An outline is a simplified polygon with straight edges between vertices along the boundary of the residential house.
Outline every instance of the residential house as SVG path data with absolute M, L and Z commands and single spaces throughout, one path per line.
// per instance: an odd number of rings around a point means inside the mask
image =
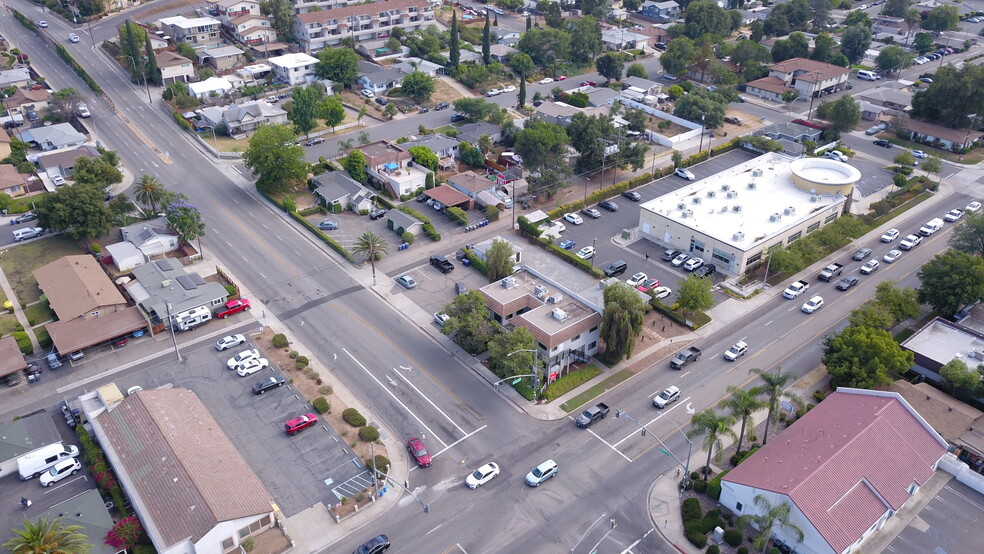
M 497 42 L 500 44 L 511 47 L 516 47 L 520 41 L 521 37 L 521 34 L 517 32 L 507 32 L 500 36 Z
M 23 370 L 28 368 L 28 364 L 18 346 L 17 341 L 11 334 L 0 339 L 0 383 L 6 383 L 10 376 L 18 373 Z M 4 472 L 0 469 L 0 477 Z
M 918 142 L 930 144 L 955 151 L 968 147 L 983 136 L 981 132 L 970 128 L 955 129 L 906 117 L 898 118 L 902 134 L 908 133 L 909 139 Z
M 437 77 L 444 73 L 444 69 L 441 65 L 415 57 L 408 57 L 399 62 L 392 65 L 393 68 L 397 69 L 406 74 L 409 74 L 418 71 L 432 77 Z
M 507 58 L 519 51 L 514 48 L 503 44 L 492 44 L 490 47 L 490 56 L 491 60 L 499 62 L 506 62 Z
M 573 363 L 586 361 L 599 350 L 600 341 L 601 309 L 562 285 L 539 274 L 527 267 L 522 271 L 479 289 L 494 320 L 508 328 L 525 327 L 534 335 L 540 360 L 546 363 L 548 383 L 567 373 Z M 502 240 L 497 238 L 475 246 L 476 253 L 496 240 Z
M 20 141 L 29 143 L 45 152 L 53 150 L 62 149 L 80 146 L 86 141 L 86 136 L 80 133 L 69 123 L 60 123 L 53 125 L 34 128 L 20 133 L 17 136 Z
M 607 87 L 592 87 L 588 86 L 583 88 L 582 92 L 588 96 L 588 107 L 610 107 L 624 94 Z
M 645 16 L 660 20 L 665 22 L 675 20 L 681 16 L 680 6 L 674 0 L 660 2 L 650 1 L 643 2 L 638 12 Z
M 772 534 L 797 551 L 821 554 L 848 554 L 862 550 L 864 541 L 906 506 L 938 468 L 939 461 L 947 452 L 947 444 L 898 393 L 870 390 L 840 388 L 733 469 L 722 480 L 721 504 L 739 516 L 761 514 L 766 509 L 755 499 L 762 497 L 773 507 L 784 505 L 789 507 L 789 526 L 774 526 Z M 802 531 L 802 540 L 791 531 L 795 527 Z
M 266 62 L 273 68 L 274 74 L 278 81 L 292 86 L 305 85 L 314 79 L 314 69 L 319 59 L 304 53 L 293 53 L 271 58 Z
M 859 93 L 856 97 L 861 101 L 885 108 L 884 112 L 892 111 L 896 115 L 901 116 L 911 110 L 912 93 L 906 90 L 902 90 L 889 87 L 879 87 L 874 89 L 869 90 Z
M 407 150 L 415 146 L 423 146 L 429 148 L 440 160 L 448 158 L 458 158 L 460 154 L 459 149 L 460 142 L 458 138 L 451 138 L 441 134 L 432 134 L 426 135 L 412 136 L 410 141 L 400 144 L 400 147 Z
M 312 52 L 340 44 L 343 38 L 350 37 L 358 42 L 387 38 L 392 28 L 398 27 L 408 34 L 426 28 L 434 23 L 434 9 L 432 4 L 425 0 L 390 0 L 382 3 L 353 3 L 316 12 L 298 13 L 294 21 L 294 32 L 303 52 Z M 318 4 L 322 2 L 306 3 L 308 9 L 313 4 Z
M 372 180 L 385 186 L 393 196 L 399 198 L 408 196 L 425 187 L 426 183 L 426 175 L 432 171 L 417 164 L 412 164 L 412 156 L 405 150 L 399 146 L 382 141 L 378 141 L 357 147 L 366 158 L 367 172 Z
M 613 28 L 602 31 L 602 38 L 603 48 L 608 51 L 638 50 L 645 51 L 650 40 L 649 36 L 635 32 L 622 28 Z
M 787 91 L 793 90 L 780 78 L 772 76 L 768 76 L 746 83 L 746 93 L 752 95 L 775 102 L 782 102 L 782 95 Z
M 156 256 L 160 256 L 177 250 L 179 245 L 179 237 L 170 227 L 165 217 L 158 217 L 149 220 L 143 221 L 120 228 L 123 240 L 136 246 L 148 259 Z
M 385 93 L 395 87 L 400 85 L 405 74 L 398 69 L 376 66 L 379 68 L 369 72 L 363 73 L 359 78 L 359 83 L 366 89 L 379 94 Z
M 11 197 L 17 197 L 22 196 L 28 193 L 30 183 L 28 179 L 30 175 L 19 173 L 16 167 L 12 164 L 0 164 L 0 193 L 6 194 Z
M 213 76 L 203 81 L 188 83 L 186 85 L 190 95 L 194 96 L 200 99 L 204 99 L 215 96 L 223 96 L 230 92 L 234 89 L 233 85 L 230 80 L 224 77 L 217 77 Z
M 196 78 L 196 74 L 193 61 L 178 54 L 167 50 L 163 50 L 155 55 L 160 70 L 164 85 L 180 81 L 186 83 Z
M 774 140 L 784 139 L 795 142 L 801 143 L 805 140 L 809 140 L 814 142 L 818 141 L 822 131 L 817 129 L 796 123 L 777 122 L 760 128 L 755 134 L 765 136 Z
M 51 94 L 47 89 L 33 90 L 18 88 L 13 94 L 4 100 L 2 104 L 7 110 L 8 114 L 19 114 L 24 115 L 31 111 L 38 112 L 49 107 L 49 102 L 51 99 Z
M 801 58 L 794 58 L 781 62 L 775 63 L 770 66 L 769 76 L 778 78 L 787 86 L 799 92 L 802 97 L 819 97 L 834 91 L 849 81 L 850 69 L 827 63 Z
M 260 2 L 256 0 L 208 0 L 206 3 L 207 12 L 211 15 L 217 17 L 224 23 L 243 15 L 247 15 L 251 14 L 255 15 L 260 14 Z
M 642 90 L 645 95 L 659 95 L 662 91 L 662 85 L 654 81 L 634 76 L 629 76 L 622 79 L 623 85 L 627 87 L 634 87 Z
M 17 88 L 23 87 L 29 84 L 31 80 L 30 70 L 26 67 L 18 67 L 0 71 L 0 88 L 19 87 Z
M 348 209 L 358 213 L 367 210 L 371 210 L 374 206 L 373 201 L 374 193 L 350 177 L 347 173 L 340 171 L 332 171 L 323 174 L 313 179 L 315 185 L 314 194 L 319 197 L 319 203 L 330 210 L 336 211 Z
M 218 107 L 209 107 L 201 109 L 201 122 L 212 128 L 225 125 L 229 136 L 240 136 L 251 131 L 264 124 L 288 124 L 287 112 L 280 107 L 262 100 L 258 100 Z
M 196 48 L 205 48 L 218 46 L 221 42 L 220 21 L 210 17 L 187 18 L 182 16 L 175 16 L 158 19 L 158 27 L 167 34 L 176 42 L 182 42 Z
M 868 121 L 891 119 L 892 115 L 897 113 L 896 111 L 881 105 L 875 104 L 863 99 L 858 99 L 862 119 Z
M 448 178 L 448 184 L 455 189 L 471 199 L 478 201 L 480 196 L 484 193 L 494 195 L 497 187 L 496 181 L 485 176 L 479 175 L 472 171 L 467 171 Z M 492 204 L 497 204 L 502 201 L 490 200 Z
M 252 539 L 276 525 L 274 501 L 259 479 L 195 393 L 187 389 L 172 388 L 140 391 L 125 397 L 117 396 L 115 405 L 89 420 L 93 431 L 155 550 L 163 554 L 239 551 L 244 540 Z
M 224 72 L 240 66 L 246 62 L 247 58 L 244 51 L 234 46 L 221 46 L 223 47 L 211 48 L 197 52 L 198 60 L 200 64 L 213 69 L 218 72 Z
M 264 15 L 254 14 L 245 14 L 230 20 L 227 27 L 235 38 L 242 43 L 248 45 L 255 45 L 275 41 L 277 36 L 270 19 Z
M 472 208 L 474 204 L 470 197 L 463 194 L 456 189 L 446 184 L 442 184 L 424 191 L 424 195 L 437 202 L 444 207 L 458 207 L 466 211 Z
M 236 75 L 242 78 L 244 81 L 251 82 L 261 79 L 272 72 L 272 67 L 266 64 L 254 64 L 243 67 L 236 71 Z
M 131 271 L 134 279 L 125 285 L 128 294 L 148 316 L 153 324 L 164 323 L 167 327 L 170 321 L 168 317 L 169 310 L 171 318 L 180 313 L 200 307 L 206 307 L 211 310 L 225 303 L 229 294 L 225 287 L 216 282 L 207 282 L 197 273 L 186 273 L 179 262 L 170 258 L 164 258 L 137 266 Z
M 74 172 L 74 165 L 77 160 L 82 157 L 92 159 L 99 158 L 100 154 L 97 148 L 93 145 L 83 145 L 76 148 L 56 151 L 46 154 L 39 155 L 36 162 L 42 172 L 50 174 L 59 174 L 66 178 L 71 176 Z
M 459 133 L 457 139 L 460 141 L 468 142 L 473 145 L 477 145 L 480 138 L 484 135 L 488 135 L 494 145 L 502 141 L 502 127 L 491 123 L 482 121 L 483 122 L 475 122 L 462 125 L 458 128 Z
M 608 114 L 608 107 L 580 108 L 561 102 L 545 101 L 539 106 L 535 108 L 539 117 L 545 121 L 566 127 L 571 121 L 574 115 L 578 113 L 583 113 L 587 116 Z
M 386 215 L 388 224 L 397 234 L 402 236 L 405 233 L 409 233 L 415 236 L 419 235 L 423 230 L 423 222 L 411 215 L 398 210 L 389 210 Z

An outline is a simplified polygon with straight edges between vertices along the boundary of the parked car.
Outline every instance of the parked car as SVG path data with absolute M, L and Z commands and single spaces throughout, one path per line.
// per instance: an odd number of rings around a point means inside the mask
M 362 89 L 361 91 L 361 95 L 367 98 L 372 98 L 376 95 L 370 90 L 366 89 Z
M 657 299 L 663 299 L 669 296 L 673 292 L 670 288 L 666 286 L 660 286 L 653 290 L 653 296 Z
M 621 196 L 630 200 L 636 202 L 640 201 L 642 197 L 638 192 L 634 191 L 626 191 L 621 194 Z
M 602 201 L 597 205 L 601 208 L 606 210 L 610 212 L 616 212 L 619 207 L 615 202 L 611 201 Z
M 239 353 L 227 361 L 227 368 L 231 370 L 250 360 L 259 358 L 260 354 L 258 349 L 253 349 L 245 350 Z
M 383 106 L 387 105 L 389 102 L 386 98 L 382 97 L 376 97 L 374 101 L 375 101 L 378 105 Z
M 311 146 L 318 145 L 324 143 L 324 138 L 320 137 L 316 137 L 309 139 L 305 144 L 305 146 Z
M 704 262 L 702 258 L 698 257 L 693 257 L 688 260 L 683 264 L 683 268 L 687 271 L 693 271 L 702 266 Z
M 407 445 L 411 455 L 419 467 L 424 468 L 430 466 L 432 462 L 432 458 L 421 439 L 417 437 L 413 437 L 408 440 Z
M 910 153 L 916 158 L 918 158 L 923 159 L 928 157 L 928 155 L 924 152 L 925 151 L 913 149 L 915 150 L 910 150 Z
M 397 285 L 398 284 L 409 290 L 417 286 L 416 282 L 411 276 L 407 275 L 402 275 L 396 278 Z
M 627 280 L 627 284 L 632 287 L 635 287 L 643 283 L 648 280 L 648 275 L 642 272 L 638 272 Z
M 576 241 L 568 239 L 567 240 L 561 241 L 558 245 L 558 247 L 563 248 L 561 249 L 569 250 L 573 249 L 576 245 Z
M 231 315 L 244 311 L 248 311 L 251 309 L 250 300 L 243 298 L 240 299 L 227 301 L 220 309 L 215 312 L 215 316 L 219 319 L 223 319 Z
M 944 217 L 945 221 L 950 222 L 954 222 L 960 219 L 963 215 L 963 211 L 959 209 L 953 209 L 948 212 Z
M 690 255 L 687 253 L 681 252 L 671 262 L 673 266 L 678 267 L 680 266 L 690 258 Z
M 683 168 L 677 168 L 674 172 L 676 175 L 687 180 L 691 181 L 695 180 L 695 176 L 690 170 Z
M 539 84 L 549 84 L 553 82 L 553 79 L 548 77 L 545 77 L 539 81 Z
M 846 163 L 848 161 L 848 157 L 843 153 L 837 150 L 829 150 L 824 153 L 823 157 L 827 158 L 832 159 Z
M 264 378 L 264 379 L 253 384 L 251 388 L 254 394 L 263 394 L 268 390 L 284 386 L 286 382 L 284 378 L 279 376 L 272 376 Z
M 370 220 L 377 220 L 383 217 L 389 211 L 385 209 L 375 209 L 370 212 L 369 215 Z
M 56 186 L 61 186 L 65 184 L 65 180 L 63 176 L 59 174 L 56 174 L 51 176 L 52 183 Z
M 446 101 L 445 102 L 441 102 L 434 107 L 434 111 L 438 111 L 446 109 L 450 107 L 450 103 Z
M 879 139 L 872 142 L 876 145 L 885 148 L 893 148 L 893 147 L 892 143 L 886 140 L 882 139 Z
M 512 85 L 509 85 L 502 89 L 501 90 L 502 93 L 511 93 L 516 91 L 516 87 Z
M 240 334 L 227 336 L 217 341 L 215 347 L 217 351 L 224 351 L 235 346 L 237 346 L 246 342 L 244 335 Z
M 265 358 L 256 358 L 247 361 L 236 367 L 237 374 L 241 377 L 245 377 L 269 367 L 269 361 Z
M 677 249 L 668 249 L 662 254 L 661 259 L 664 261 L 671 261 L 682 252 Z
M 567 213 L 563 215 L 563 219 L 575 225 L 580 225 L 583 223 L 583 219 L 578 215 L 574 213 Z
M 11 221 L 11 225 L 15 225 L 35 220 L 38 218 L 37 214 L 33 212 L 25 212 Z
M 981 202 L 975 201 L 969 204 L 965 207 L 965 211 L 973 213 L 977 213 L 981 209 L 982 205 Z
M 658 50 L 665 51 L 667 47 L 668 46 L 664 43 L 662 42 L 658 42 L 654 44 L 654 48 Z
M 326 231 L 337 230 L 339 229 L 339 222 L 331 220 L 324 220 L 317 225 L 318 229 Z
M 81 464 L 77 458 L 67 458 L 57 463 L 46 472 L 41 475 L 39 480 L 42 487 L 49 487 L 55 483 L 71 475 L 74 475 L 81 470 Z
M 639 284 L 636 289 L 642 292 L 648 292 L 656 289 L 660 285 L 660 281 L 657 279 L 649 279 Z
M 579 83 L 580 86 L 590 86 L 592 87 L 597 86 L 596 82 L 588 80 Z
M 577 257 L 587 260 L 593 258 L 595 254 L 595 248 L 591 246 L 586 246 L 581 249 L 576 253 Z
M 499 466 L 493 462 L 491 462 L 482 466 L 470 474 L 466 478 L 466 485 L 471 489 L 475 489 L 495 478 L 500 472 Z
M 585 208 L 581 210 L 581 213 L 593 219 L 597 219 L 601 217 L 601 214 L 599 210 L 595 208 Z
M 455 291 L 456 295 L 460 295 L 464 294 L 468 292 L 468 288 L 463 281 L 456 281 L 455 284 Z
M 464 120 L 465 118 L 462 114 L 458 114 L 456 113 L 451 116 L 450 120 L 452 123 Z
M 716 264 L 704 264 L 697 269 L 694 273 L 697 277 L 703 278 L 713 276 L 717 271 Z
M 294 418 L 285 423 L 284 427 L 285 431 L 288 435 L 292 436 L 301 431 L 316 424 L 318 420 L 317 416 L 312 413 L 308 413 Z

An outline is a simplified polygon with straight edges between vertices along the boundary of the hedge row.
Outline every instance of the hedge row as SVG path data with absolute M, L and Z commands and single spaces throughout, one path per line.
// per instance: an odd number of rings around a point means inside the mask
M 711 479 L 708 483 L 707 494 L 716 500 L 719 500 L 722 491 L 721 482 L 722 478 L 730 471 L 725 470 Z
M 90 89 L 98 94 L 102 94 L 102 89 L 95 81 L 74 59 L 62 45 L 56 43 L 56 51 L 58 54 L 89 87 Z
M 442 237 L 436 230 L 428 217 L 410 207 L 405 205 L 402 205 L 395 208 L 398 210 L 408 214 L 420 220 L 423 224 L 423 232 L 435 242 L 440 241 Z
M 687 319 L 673 310 L 668 306 L 654 297 L 650 301 L 650 306 L 657 311 L 665 315 L 678 324 L 683 326 L 687 326 Z
M 472 249 L 468 248 L 463 248 L 464 255 L 470 261 L 470 266 L 481 272 L 484 276 L 488 274 L 488 270 L 485 261 L 478 257 Z
M 627 190 L 649 183 L 655 178 L 653 174 L 648 172 L 634 178 L 594 192 L 589 194 L 586 201 L 581 200 L 560 206 L 547 213 L 550 219 L 555 219 L 563 216 L 563 214 L 570 212 L 576 212 L 586 206 L 595 204 L 602 201 L 616 196 Z M 661 171 L 659 177 L 665 176 L 672 172 L 672 166 L 668 170 L 664 175 Z
M 307 221 L 302 215 L 293 210 L 293 200 L 288 198 L 283 201 L 279 200 L 270 194 L 264 191 L 259 192 L 276 206 L 283 210 L 313 233 L 331 248 L 343 256 L 351 263 L 355 263 L 354 257 L 339 243 L 327 235 L 316 226 Z
M 603 271 L 592 264 L 590 260 L 583 259 L 579 257 L 572 251 L 561 248 L 555 244 L 551 243 L 544 243 L 544 238 L 537 241 L 542 246 L 560 257 L 564 261 L 571 265 L 588 273 L 597 278 L 605 277 Z
M 559 378 L 551 383 L 544 392 L 543 396 L 548 402 L 553 400 L 589 381 L 601 373 L 600 369 L 593 365 L 589 365 L 579 370 Z
M 347 408 L 342 413 L 343 420 L 350 425 L 354 427 L 361 427 L 366 425 L 366 419 L 356 408 Z

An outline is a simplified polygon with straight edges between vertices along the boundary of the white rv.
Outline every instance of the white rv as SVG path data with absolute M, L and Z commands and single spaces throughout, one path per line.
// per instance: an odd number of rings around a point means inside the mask
M 184 331 L 193 329 L 203 324 L 212 319 L 212 313 L 207 307 L 202 306 L 179 313 L 174 316 L 174 321 L 175 329 L 179 331 Z
M 27 480 L 38 477 L 59 462 L 71 458 L 76 458 L 79 454 L 79 450 L 77 446 L 73 445 L 66 447 L 60 442 L 47 445 L 22 456 L 16 460 L 21 480 Z

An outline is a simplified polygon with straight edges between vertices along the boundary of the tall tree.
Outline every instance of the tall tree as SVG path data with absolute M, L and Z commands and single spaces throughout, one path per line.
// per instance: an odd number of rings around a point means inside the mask
M 713 292 L 712 294 L 713 283 L 710 279 L 702 278 L 692 274 L 685 279 L 678 282 L 678 303 L 681 309 L 688 313 L 692 313 L 710 308 L 714 306 Z
M 80 525 L 65 525 L 60 518 L 51 519 L 43 518 L 35 521 L 25 520 L 23 526 L 12 530 L 14 537 L 3 544 L 3 548 L 15 554 L 86 554 L 92 550 L 92 544 L 86 536 L 79 532 L 84 528 Z
M 310 132 L 317 126 L 317 122 L 319 118 L 319 105 L 324 97 L 323 89 L 313 84 L 306 87 L 299 87 L 294 90 L 291 102 L 290 117 L 296 133 L 303 134 L 309 138 Z
M 828 370 L 831 386 L 835 388 L 842 386 L 870 389 L 889 384 L 892 380 L 906 371 L 914 364 L 914 354 L 909 351 L 903 351 L 899 345 L 887 331 L 863 327 L 847 327 L 837 334 L 826 339 L 822 361 Z
M 945 317 L 951 316 L 965 306 L 981 299 L 984 295 L 984 258 L 954 249 L 939 254 L 924 264 L 918 274 L 921 284 L 918 293 L 919 301 L 931 305 L 937 312 Z
M 526 31 L 527 31 L 531 30 L 533 26 L 532 23 L 532 18 L 530 13 L 528 12 L 526 16 Z
M 827 25 L 830 20 L 829 16 L 831 8 L 831 4 L 830 0 L 809 0 L 809 4 L 812 15 L 812 28 L 816 31 L 822 31 L 827 28 Z
M 547 168 L 559 167 L 566 164 L 567 154 L 567 146 L 571 142 L 564 128 L 558 125 L 534 118 L 516 135 L 513 146 L 515 152 L 523 158 L 525 167 L 531 171 L 537 171 Z
M 559 60 L 567 59 L 570 53 L 572 38 L 565 30 L 551 28 L 543 29 L 535 28 L 523 34 L 517 47 L 520 51 L 528 54 L 537 65 L 544 67 L 552 66 Z
M 923 29 L 940 32 L 956 29 L 959 23 L 959 11 L 957 7 L 952 5 L 938 5 L 930 10 L 921 25 Z
M 111 185 L 122 182 L 123 176 L 116 166 L 110 162 L 107 158 L 91 158 L 81 157 L 76 160 L 74 167 L 73 178 L 76 184 L 90 185 L 102 190 Z
M 427 101 L 434 92 L 435 88 L 435 79 L 426 73 L 419 71 L 414 71 L 404 77 L 401 86 L 404 95 L 414 99 L 416 102 L 421 103 Z
M 714 450 L 718 449 L 714 460 L 720 459 L 723 446 L 722 438 L 728 437 L 735 441 L 738 437 L 731 428 L 736 422 L 734 417 L 717 415 L 711 408 L 694 415 L 691 420 L 691 428 L 686 434 L 689 438 L 704 437 L 703 446 L 707 451 L 707 461 L 703 470 L 706 480 L 709 470 Z
M 166 190 L 164 186 L 158 179 L 151 175 L 143 174 L 137 182 L 134 191 L 134 197 L 140 203 L 150 207 L 153 212 L 157 212 L 157 207 L 164 197 Z
M 750 369 L 750 373 L 757 376 L 762 380 L 763 384 L 755 388 L 765 400 L 768 411 L 765 430 L 763 437 L 763 444 L 767 444 L 771 423 L 777 420 L 781 402 L 787 400 L 797 407 L 803 406 L 803 402 L 797 395 L 787 392 L 787 388 L 798 378 L 794 372 L 783 372 L 781 366 L 776 366 L 774 372 L 757 368 Z
M 586 15 L 579 19 L 567 20 L 564 28 L 574 40 L 570 41 L 570 54 L 571 60 L 577 63 L 585 63 L 599 54 L 602 50 L 601 29 L 599 22 L 596 18 L 590 15 Z
M 685 25 L 684 35 L 695 40 L 709 34 L 719 37 L 727 37 L 731 30 L 731 19 L 729 14 L 713 0 L 697 0 L 689 3 L 686 8 Z
M 164 206 L 165 217 L 170 228 L 178 234 L 179 240 L 187 244 L 197 239 L 200 246 L 200 238 L 204 236 L 206 227 L 200 211 L 188 201 L 186 196 L 179 194 L 171 194 Z
M 263 0 L 260 5 L 262 14 L 273 17 L 273 26 L 281 40 L 288 43 L 296 41 L 293 29 L 294 18 L 293 5 L 290 0 Z
M 498 377 L 503 378 L 518 375 L 529 374 L 533 371 L 534 357 L 533 352 L 526 352 L 520 350 L 534 350 L 536 346 L 535 337 L 526 327 L 517 326 L 511 330 L 495 334 L 488 344 L 490 368 Z
M 640 297 L 633 288 L 621 283 L 616 283 L 605 288 L 603 295 L 604 309 L 600 335 L 605 344 L 605 356 L 612 363 L 631 357 L 635 342 L 641 334 L 645 307 Z
M 805 537 L 804 532 L 792 522 L 790 505 L 786 501 L 774 506 L 765 495 L 759 494 L 754 497 L 753 503 L 760 513 L 750 513 L 740 516 L 738 520 L 739 529 L 751 525 L 759 531 L 752 543 L 756 549 L 764 552 L 769 540 L 774 534 L 774 529 L 777 524 L 783 529 L 797 537 L 797 543 L 802 542 Z
M 965 214 L 963 221 L 956 225 L 949 239 L 949 245 L 953 248 L 966 253 L 977 256 L 984 256 L 984 215 L 973 214 L 969 212 Z
M 982 387 L 982 373 L 981 369 L 975 369 L 968 367 L 967 363 L 960 359 L 954 359 L 941 367 L 939 371 L 944 387 L 954 396 L 960 399 L 965 400 L 973 398 Z
M 336 47 L 338 48 L 326 48 L 317 54 L 318 61 L 315 67 L 315 75 L 320 78 L 330 80 L 334 83 L 345 86 L 352 86 L 358 81 L 359 69 L 358 63 L 359 59 L 358 54 L 350 48 Z
M 346 115 L 344 106 L 342 102 L 335 94 L 331 96 L 326 97 L 319 103 L 317 112 L 318 118 L 324 120 L 327 125 L 334 131 L 336 127 L 344 121 Z
M 729 410 L 731 416 L 740 421 L 741 425 L 738 437 L 736 451 L 741 452 L 747 424 L 752 415 L 756 412 L 768 407 L 768 401 L 761 399 L 762 391 L 757 388 L 746 390 L 740 387 L 734 385 L 730 385 L 726 388 L 730 395 L 723 403 L 724 407 Z
M 451 69 L 457 69 L 460 59 L 459 35 L 456 11 L 453 11 L 450 30 L 449 47 L 449 62 L 448 67 Z
M 488 12 L 486 12 L 485 21 L 482 34 L 482 40 L 481 44 L 483 64 L 487 66 L 491 63 L 491 55 L 490 51 L 491 43 L 491 30 Z
M 901 46 L 893 45 L 888 45 L 881 49 L 876 59 L 876 65 L 879 70 L 888 73 L 895 71 L 899 71 L 911 63 L 911 56 Z
M 880 283 L 876 286 L 874 302 L 884 307 L 889 313 L 893 319 L 895 324 L 918 317 L 921 308 L 917 291 L 910 288 L 900 288 L 894 280 L 887 280 Z
M 971 120 L 967 117 L 973 114 L 984 114 L 984 95 L 976 93 L 984 86 L 984 67 L 973 64 L 964 64 L 963 68 L 957 69 L 949 65 L 942 66 L 935 73 L 932 84 L 926 89 L 916 93 L 912 99 L 912 117 L 963 130 Z
M 302 184 L 306 181 L 310 165 L 303 159 L 304 153 L 303 148 L 295 144 L 296 137 L 291 127 L 283 125 L 261 125 L 254 132 L 242 157 L 245 165 L 258 177 L 256 184 L 258 190 L 269 193 L 277 193 Z
M 659 62 L 666 73 L 673 75 L 681 75 L 685 74 L 687 66 L 693 61 L 697 53 L 697 49 L 693 41 L 686 37 L 680 37 L 671 41 L 667 46 L 666 50 L 659 58 Z
M 414 164 L 424 167 L 434 172 L 438 171 L 439 158 L 429 147 L 422 145 L 417 145 L 409 148 L 408 152 L 411 154 Z
M 487 273 L 490 283 L 500 280 L 512 274 L 515 263 L 515 257 L 511 245 L 508 241 L 500 240 L 493 240 L 492 244 L 489 248 L 486 255 L 486 261 Z
M 893 17 L 903 18 L 909 8 L 910 0 L 887 0 L 884 5 L 881 14 Z
M 608 52 L 598 57 L 595 61 L 596 69 L 600 75 L 606 78 L 606 83 L 613 80 L 618 81 L 622 80 L 622 75 L 624 68 L 624 59 L 621 53 Z
M 847 58 L 851 64 L 856 64 L 862 59 L 864 54 L 870 46 L 872 38 L 871 27 L 861 23 L 857 23 L 847 27 L 843 33 L 841 39 L 841 51 Z
M 764 35 L 764 25 L 762 21 L 757 19 L 750 24 L 750 34 L 749 39 L 753 42 L 757 44 L 761 41 Z
M 593 115 L 589 116 L 582 113 L 577 113 L 572 118 L 566 129 L 567 134 L 570 138 L 571 144 L 580 154 L 577 160 L 577 170 L 582 171 L 594 171 L 600 169 L 606 163 L 605 159 L 611 144 L 611 139 L 615 134 L 615 129 L 610 116 L 604 115 Z
M 479 291 L 473 290 L 464 294 L 456 296 L 452 302 L 443 308 L 442 312 L 450 317 L 441 328 L 441 332 L 448 336 L 454 335 L 457 342 L 467 351 L 471 353 L 483 352 L 496 333 L 496 324 L 491 320 L 484 296 Z
M 363 234 L 358 237 L 352 247 L 352 252 L 356 255 L 361 256 L 364 260 L 369 261 L 372 269 L 373 282 L 375 285 L 376 279 L 375 262 L 381 259 L 387 252 L 388 244 L 384 239 L 371 230 L 366 230 Z
M 146 78 L 148 82 L 158 86 L 162 84 L 162 77 L 151 42 L 149 33 L 145 33 L 145 52 L 147 61 L 146 64 Z
M 649 77 L 644 67 L 641 63 L 633 63 L 629 65 L 626 71 L 626 77 L 637 77 L 645 79 L 648 79 Z
M 127 67 L 131 68 L 130 74 L 132 82 L 141 82 L 140 76 L 143 72 L 143 62 L 138 45 L 133 23 L 128 18 L 124 25 L 124 43 L 122 47 L 122 53 L 124 56 Z
M 820 32 L 814 39 L 814 46 L 813 50 L 810 54 L 810 59 L 822 62 L 829 63 L 837 49 L 837 43 L 827 32 Z
M 351 178 L 361 183 L 367 183 L 368 179 L 366 168 L 366 164 L 365 155 L 359 150 L 355 149 L 350 152 L 343 162 L 343 167 L 348 173 Z
M 38 223 L 40 227 L 60 232 L 65 232 L 73 239 L 86 241 L 106 234 L 111 229 L 113 216 L 104 201 L 105 193 L 102 187 L 77 183 L 69 187 L 62 187 L 53 194 L 46 195 L 37 204 Z
M 520 83 L 518 95 L 518 107 L 523 107 L 526 103 L 527 94 L 526 77 L 524 73 L 520 79 Z
M 559 2 L 551 1 L 545 1 L 537 3 L 537 8 L 543 17 L 545 22 L 549 27 L 557 29 L 561 28 L 564 23 L 564 16 Z
M 826 118 L 837 131 L 847 132 L 852 130 L 857 126 L 861 119 L 861 112 L 860 105 L 854 97 L 849 95 L 845 95 L 840 98 L 830 103 L 827 109 Z

